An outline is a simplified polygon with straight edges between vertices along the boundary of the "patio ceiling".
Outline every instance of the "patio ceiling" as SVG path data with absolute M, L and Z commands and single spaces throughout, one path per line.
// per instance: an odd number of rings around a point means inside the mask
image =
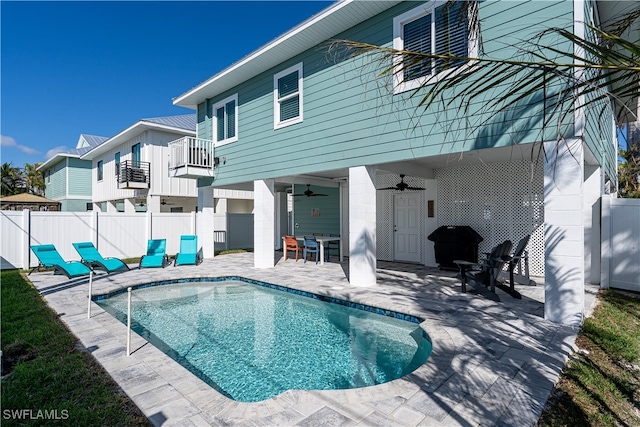
M 417 159 L 385 163 L 375 165 L 379 172 L 385 172 L 399 174 L 403 174 L 426 179 L 434 179 L 434 169 L 458 166 L 523 160 L 536 159 L 538 155 L 537 145 L 529 144 L 469 151 L 462 153 L 445 154 Z M 328 170 L 320 170 L 301 175 L 289 175 L 276 178 L 276 191 L 284 191 L 294 184 L 304 185 L 308 184 L 329 187 L 337 187 L 341 181 L 346 183 L 349 173 L 348 167 Z M 220 187 L 227 189 L 253 191 L 253 181 Z

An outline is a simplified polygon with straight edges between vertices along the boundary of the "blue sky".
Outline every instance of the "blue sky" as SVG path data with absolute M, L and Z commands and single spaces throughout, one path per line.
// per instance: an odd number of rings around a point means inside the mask
M 44 161 L 55 153 L 75 148 L 80 133 L 111 137 L 143 118 L 188 114 L 194 111 L 171 105 L 173 99 L 325 8 L 333 2 L 321 1 L 179 1 L 102 2 L 4 1 L 0 2 L 1 69 L 0 128 L 1 139 L 0 162 L 10 162 L 16 167 Z

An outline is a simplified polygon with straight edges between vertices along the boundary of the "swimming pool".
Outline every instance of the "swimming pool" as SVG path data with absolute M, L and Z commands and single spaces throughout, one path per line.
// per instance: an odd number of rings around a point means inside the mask
M 431 344 L 426 333 L 418 326 L 421 318 L 238 277 L 187 279 L 160 282 L 139 286 L 132 293 L 132 329 L 223 394 L 237 401 L 250 402 L 261 401 L 293 389 L 321 390 L 355 388 L 384 383 L 408 374 L 424 363 L 431 353 Z M 126 324 L 127 292 L 123 290 L 109 295 L 94 297 L 97 304 Z

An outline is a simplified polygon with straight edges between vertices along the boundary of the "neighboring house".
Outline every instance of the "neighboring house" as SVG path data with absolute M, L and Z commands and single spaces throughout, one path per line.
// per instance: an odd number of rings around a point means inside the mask
M 397 75 L 407 75 L 403 84 L 379 76 L 384 65 L 363 57 L 353 58 L 327 51 L 332 39 L 347 39 L 403 49 L 428 39 L 428 45 L 476 56 L 480 38 L 487 53 L 507 59 L 518 55 L 513 45 L 550 27 L 573 28 L 576 34 L 587 34 L 588 24 L 599 25 L 598 12 L 618 2 L 570 1 L 522 2 L 477 2 L 482 34 L 470 34 L 468 25 L 450 20 L 443 26 L 443 2 L 388 1 L 366 2 L 346 0 L 333 5 L 175 99 L 173 104 L 197 111 L 197 139 L 176 141 L 169 160 L 173 176 L 197 178 L 203 209 L 212 210 L 212 189 L 254 190 L 254 265 L 261 269 L 275 266 L 274 250 L 289 227 L 297 236 L 316 232 L 341 234 L 344 251 L 349 257 L 349 279 L 352 286 L 375 286 L 377 260 L 403 261 L 435 266 L 434 247 L 426 236 L 442 225 L 471 225 L 483 238 L 480 253 L 509 238 L 515 243 L 528 233 L 532 273 L 545 277 L 545 318 L 564 324 L 580 324 L 583 315 L 585 282 L 600 282 L 599 198 L 616 184 L 616 146 L 612 114 L 601 116 L 579 109 L 562 123 L 564 143 L 556 143 L 558 125 L 544 123 L 544 98 L 554 91 L 523 97 L 518 110 L 487 112 L 481 102 L 466 113 L 439 105 L 424 111 L 413 91 L 426 73 L 440 73 L 439 64 L 422 70 L 396 64 Z M 211 161 L 193 161 L 184 154 L 195 150 Z M 404 174 L 404 182 L 420 190 L 394 190 Z M 287 224 L 287 197 L 293 197 L 292 216 Z M 558 50 L 574 48 L 569 42 L 557 45 Z M 454 74 L 467 64 L 451 64 Z M 548 154 L 537 156 L 543 146 Z
M 91 171 L 92 166 L 91 161 L 81 159 L 82 155 L 106 141 L 107 137 L 81 134 L 75 149 L 56 154 L 39 166 L 38 170 L 43 171 L 45 182 L 45 197 L 60 202 L 60 211 L 82 212 L 92 210 L 93 206 L 92 202 Z
M 60 211 L 60 202 L 35 195 L 26 193 L 13 195 L 0 198 L 0 210 L 22 210 L 27 209 L 33 211 Z
M 195 182 L 190 179 L 170 179 L 168 167 L 169 150 L 168 143 L 176 139 L 194 138 L 196 128 L 196 114 L 182 115 L 142 119 L 84 154 L 81 159 L 92 161 L 92 181 L 94 209 L 104 212 L 188 212 L 198 211 L 198 190 Z M 215 195 L 216 212 L 251 213 L 253 208 L 252 192 L 217 191 Z

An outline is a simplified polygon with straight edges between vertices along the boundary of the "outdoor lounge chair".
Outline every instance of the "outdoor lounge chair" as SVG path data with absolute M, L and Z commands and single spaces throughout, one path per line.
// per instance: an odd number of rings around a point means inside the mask
M 138 268 L 156 268 L 161 267 L 163 268 L 170 263 L 170 262 L 166 253 L 166 239 L 148 239 L 147 253 L 141 257 L 140 263 Z
M 513 291 L 515 281 L 525 285 L 536 286 L 536 282 L 530 279 L 529 274 L 529 262 L 528 252 L 526 251 L 526 247 L 530 239 L 530 235 L 525 235 L 519 242 L 513 254 L 509 260 L 508 272 L 503 272 L 502 274 L 505 278 L 508 274 L 510 285 Z M 517 267 L 517 275 L 515 272 Z
M 182 235 L 180 238 L 180 248 L 178 253 L 175 258 L 174 262 L 174 266 L 181 265 L 197 265 L 200 260 L 198 254 L 198 240 L 196 235 Z
M 90 275 L 94 272 L 92 269 L 80 261 L 65 261 L 59 253 L 53 244 L 46 244 L 42 245 L 34 245 L 30 246 L 39 261 L 39 265 L 30 271 L 29 276 L 35 269 L 46 268 L 54 268 L 54 274 L 64 274 L 70 279 L 83 276 Z
M 72 244 L 80 256 L 83 263 L 84 263 L 94 269 L 102 270 L 108 273 L 123 270 L 129 270 L 128 265 L 118 258 L 112 257 L 104 258 L 99 252 L 92 242 L 79 242 Z
M 466 292 L 466 284 L 469 283 L 481 294 L 490 299 L 499 302 L 500 298 L 495 292 L 496 285 L 500 283 L 498 279 L 502 271 L 505 264 L 509 262 L 512 243 L 509 239 L 493 248 L 491 252 L 487 255 L 486 259 L 479 263 L 474 263 L 463 260 L 453 260 L 460 268 L 461 287 L 463 292 Z

